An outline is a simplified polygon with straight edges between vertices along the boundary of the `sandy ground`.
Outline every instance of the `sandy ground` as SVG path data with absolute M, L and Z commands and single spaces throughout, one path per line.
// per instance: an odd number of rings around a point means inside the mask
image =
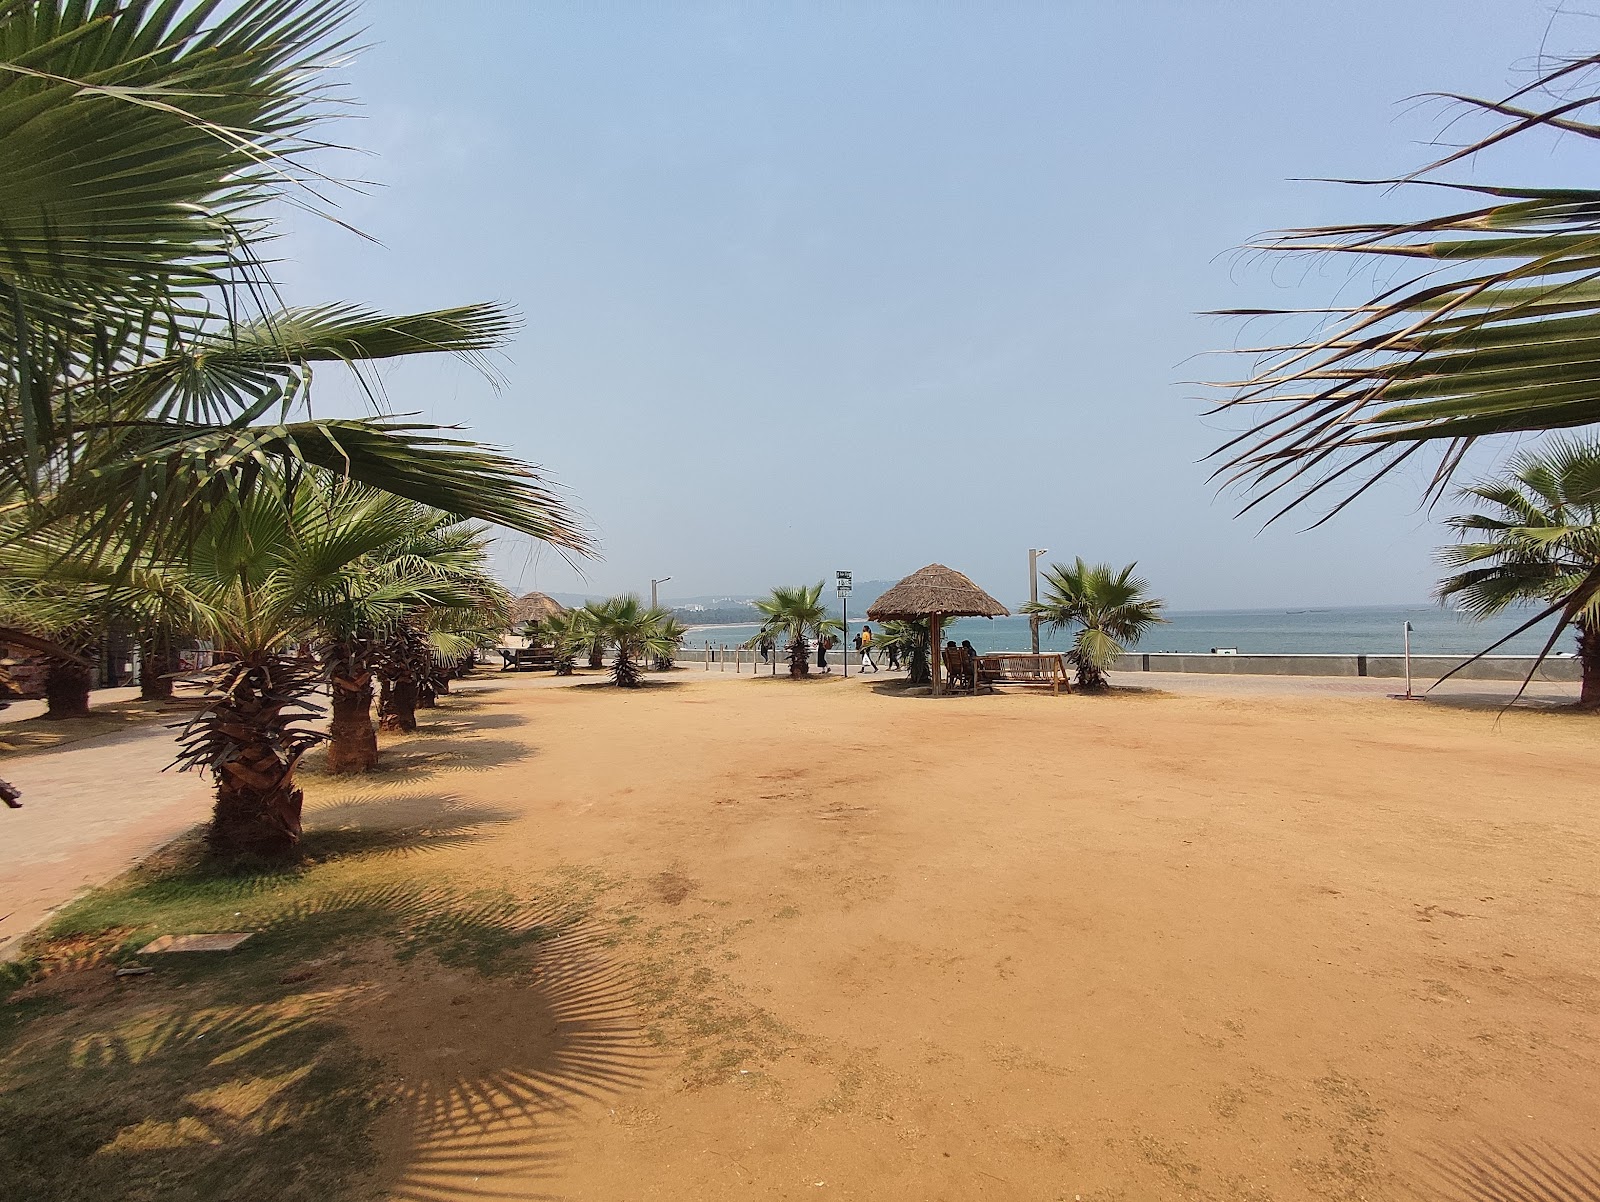
M 530 981 L 471 988 L 464 971 L 409 972 L 368 1002 L 360 1038 L 408 1081 L 412 1100 L 385 1119 L 379 1194 L 404 1199 L 882 1198 L 907 1199 L 1576 1199 L 1600 1196 L 1600 829 L 1596 720 L 1568 713 L 1411 705 L 1368 696 L 1010 696 L 933 700 L 894 695 L 872 679 L 795 684 L 688 671 L 636 693 L 507 677 L 469 687 L 471 767 L 400 794 L 385 786 L 313 790 L 310 825 L 439 825 L 453 836 L 403 861 L 419 880 L 597 899 L 585 927 L 543 950 Z

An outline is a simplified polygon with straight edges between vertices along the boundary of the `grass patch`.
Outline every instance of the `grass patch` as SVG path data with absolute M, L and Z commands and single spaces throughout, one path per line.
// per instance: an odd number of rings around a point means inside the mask
M 347 1026 L 354 1006 L 376 986 L 390 988 L 404 965 L 435 962 L 487 976 L 508 976 L 528 962 L 524 952 L 558 934 L 582 915 L 571 909 L 536 916 L 528 905 L 501 891 L 460 892 L 376 851 L 306 858 L 291 865 L 218 865 L 196 840 L 64 909 L 0 982 L 0 1202 L 75 1202 L 110 1198 L 170 1202 L 253 1202 L 261 1198 L 333 1202 L 365 1196 L 374 1122 L 396 1092 L 382 1065 L 365 1056 Z M 250 930 L 254 937 L 233 953 L 137 957 L 137 949 L 159 933 Z M 153 975 L 117 979 L 112 969 L 135 959 L 156 969 Z

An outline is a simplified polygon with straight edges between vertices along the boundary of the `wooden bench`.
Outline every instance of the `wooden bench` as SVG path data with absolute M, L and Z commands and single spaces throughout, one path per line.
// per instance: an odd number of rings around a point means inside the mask
M 992 690 L 999 686 L 1048 688 L 1054 696 L 1062 691 L 1071 692 L 1071 687 L 1062 653 L 1002 653 L 979 655 L 974 691 L 987 687 Z
M 499 650 L 504 662 L 501 671 L 543 670 L 552 670 L 555 666 L 553 649 L 546 647 L 526 647 L 522 648 L 500 648 Z

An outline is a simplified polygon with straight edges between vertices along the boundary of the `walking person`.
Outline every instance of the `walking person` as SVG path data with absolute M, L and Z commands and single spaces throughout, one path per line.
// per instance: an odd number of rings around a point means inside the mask
M 860 670 L 864 672 L 869 668 L 876 673 L 880 669 L 872 657 L 871 650 L 873 636 L 869 626 L 864 625 L 856 639 L 856 648 L 860 656 Z
M 832 641 L 827 635 L 819 635 L 817 642 L 817 657 L 816 666 L 826 674 L 832 673 L 826 656 Z
M 760 639 L 758 646 L 763 664 L 767 664 L 774 649 L 774 642 L 769 635 Z

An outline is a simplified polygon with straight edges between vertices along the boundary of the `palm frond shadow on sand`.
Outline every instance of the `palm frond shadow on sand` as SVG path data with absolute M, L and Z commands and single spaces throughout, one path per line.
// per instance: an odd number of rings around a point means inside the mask
M 473 1027 L 471 1043 L 418 1044 L 404 1062 L 398 1100 L 385 1121 L 392 1149 L 389 1176 L 380 1182 L 386 1196 L 413 1202 L 443 1202 L 462 1198 L 518 1200 L 557 1196 L 551 1189 L 566 1148 L 570 1121 L 585 1102 L 605 1102 L 642 1082 L 653 1058 L 628 1001 L 631 991 L 623 973 L 597 955 L 583 931 L 573 931 L 540 947 L 532 985 L 482 991 L 457 1008 L 442 990 L 424 991 L 415 1001 L 431 1009 L 438 1026 Z
M 262 935 L 299 937 L 316 926 L 357 928 L 375 911 L 393 928 L 400 967 L 394 977 L 365 990 L 342 1017 L 357 1031 L 381 1032 L 381 1045 L 374 1048 L 397 1077 L 376 1136 L 383 1152 L 376 1183 L 385 1197 L 421 1202 L 455 1199 L 535 1199 L 559 1168 L 568 1121 L 581 1104 L 611 1099 L 642 1082 L 654 1058 L 633 1009 L 631 980 L 602 950 L 580 917 L 530 906 L 500 894 L 475 896 L 407 882 L 349 890 L 286 910 Z
M 1600 1154 L 1543 1143 L 1482 1143 L 1427 1157 L 1426 1185 L 1420 1196 L 1432 1202 L 1600 1202 Z

